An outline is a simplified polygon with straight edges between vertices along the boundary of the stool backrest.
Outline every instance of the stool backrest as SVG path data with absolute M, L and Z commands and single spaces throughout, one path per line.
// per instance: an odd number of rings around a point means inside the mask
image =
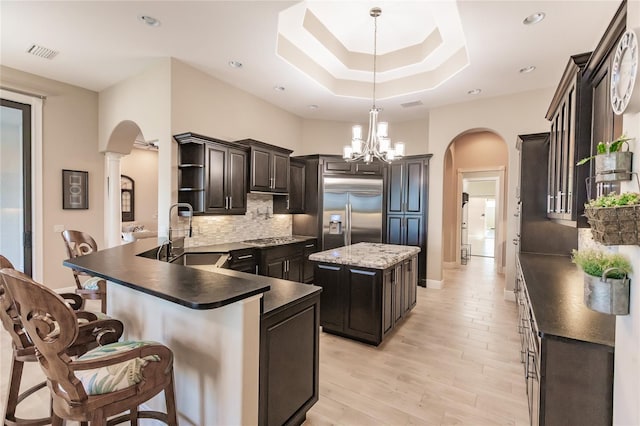
M 0 273 L 6 288 L 13 298 L 21 321 L 30 339 L 37 349 L 36 354 L 43 370 L 49 381 L 51 390 L 72 404 L 84 402 L 88 398 L 81 383 L 75 376 L 70 366 L 71 358 L 66 352 L 75 341 L 79 333 L 77 319 L 73 311 L 60 296 L 50 289 L 34 281 L 28 276 L 17 271 L 4 268 Z
M 0 279 L 0 319 L 5 329 L 10 335 L 17 351 L 33 350 L 33 346 L 25 333 L 12 297 L 7 291 L 5 287 L 2 279 Z M 0 269 L 14 270 L 12 263 L 5 257 L 0 254 Z
M 64 230 L 61 234 L 65 244 L 69 258 L 71 259 L 89 254 L 98 250 L 97 242 L 87 233 L 75 230 Z M 86 273 L 73 269 L 72 269 L 77 286 L 80 290 L 82 286 L 78 277 L 80 275 L 87 275 Z

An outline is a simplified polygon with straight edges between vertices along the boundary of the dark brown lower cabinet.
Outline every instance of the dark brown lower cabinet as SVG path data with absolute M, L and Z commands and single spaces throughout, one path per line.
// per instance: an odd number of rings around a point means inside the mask
M 320 296 L 314 296 L 275 314 L 262 318 L 260 329 L 260 374 L 259 397 L 259 425 L 298 425 L 303 423 L 306 417 L 306 413 L 318 399 L 319 379 L 319 338 Z
M 387 334 L 402 320 L 415 305 L 417 288 L 417 255 L 383 270 L 344 265 L 324 263 L 316 263 L 314 273 L 314 284 L 322 287 L 320 323 L 324 331 L 372 344 L 379 345 Z
M 549 426 L 562 425 L 590 425 L 594 426 L 611 425 L 613 418 L 613 388 L 614 348 L 607 345 L 546 334 L 539 329 L 521 268 L 518 264 L 515 294 L 518 307 L 518 330 L 521 336 L 521 359 L 524 369 L 531 425 Z M 577 316 L 570 318 L 576 321 L 576 328 L 584 325 L 579 321 L 584 317 Z M 576 312 L 575 307 L 566 306 L 567 311 Z M 537 315 L 543 315 L 546 307 L 542 307 Z

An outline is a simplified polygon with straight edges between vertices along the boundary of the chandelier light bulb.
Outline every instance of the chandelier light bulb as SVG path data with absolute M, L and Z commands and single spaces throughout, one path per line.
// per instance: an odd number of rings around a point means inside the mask
M 396 142 L 395 147 L 395 155 L 399 157 L 401 157 L 405 155 L 405 146 L 404 142 Z
M 377 131 L 378 137 L 385 138 L 389 137 L 388 136 L 388 122 L 379 122 L 378 125 L 378 129 Z
M 362 138 L 362 126 L 358 125 L 354 125 L 352 128 L 352 139 L 356 139 L 361 140 Z
M 382 153 L 389 152 L 390 150 L 390 141 L 388 138 L 384 137 L 379 137 L 379 151 Z
M 353 151 L 351 146 L 346 146 L 344 147 L 343 158 L 346 159 L 350 159 L 353 154 Z
M 353 139 L 351 149 L 353 154 L 361 154 L 362 152 L 362 140 L 360 139 Z

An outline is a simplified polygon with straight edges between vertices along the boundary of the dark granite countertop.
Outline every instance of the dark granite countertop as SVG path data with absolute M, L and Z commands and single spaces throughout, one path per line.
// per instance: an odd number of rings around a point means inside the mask
M 199 270 L 143 257 L 137 255 L 160 245 L 156 239 L 146 239 L 100 251 L 73 259 L 64 260 L 63 265 L 82 270 L 111 281 L 151 295 L 194 309 L 211 309 L 221 307 L 270 290 L 268 283 L 251 279 L 250 274 L 246 277 L 232 277 L 227 275 Z
M 86 271 L 92 274 L 163 299 L 195 309 L 210 309 L 223 306 L 263 292 L 263 317 L 272 315 L 322 292 L 320 287 L 267 277 L 254 275 L 226 269 L 200 268 L 188 267 L 138 256 L 138 254 L 150 251 L 159 246 L 160 242 L 155 239 L 147 239 L 100 251 L 78 258 L 64 261 L 64 265 Z M 187 248 L 186 253 L 222 253 L 252 247 L 239 243 L 229 243 L 216 245 Z M 303 241 L 313 239 L 313 237 L 304 237 Z
M 274 278 L 249 274 L 228 269 L 214 269 L 219 273 L 231 277 L 244 277 L 248 275 L 257 283 L 263 283 L 270 286 L 270 290 L 264 293 L 263 298 L 263 308 L 262 317 L 268 317 L 282 311 L 293 304 L 300 303 L 308 298 L 316 296 L 322 291 L 321 287 L 313 285 L 300 283 Z M 206 265 L 193 265 L 192 268 L 207 270 L 214 270 L 212 266 Z
M 614 347 L 615 343 L 615 316 L 599 313 L 591 310 L 584 305 L 583 298 L 583 273 L 571 262 L 570 257 L 524 253 L 518 253 L 519 259 L 536 322 L 541 336 L 554 336 Z

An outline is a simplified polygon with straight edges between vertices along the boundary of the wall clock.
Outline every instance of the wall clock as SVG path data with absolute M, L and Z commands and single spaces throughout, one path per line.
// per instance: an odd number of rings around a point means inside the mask
M 638 38 L 633 30 L 627 30 L 621 37 L 616 48 L 613 60 L 611 72 L 610 98 L 612 107 L 615 114 L 620 115 L 625 112 L 638 112 L 640 105 L 638 93 L 632 101 L 634 87 L 638 74 Z

